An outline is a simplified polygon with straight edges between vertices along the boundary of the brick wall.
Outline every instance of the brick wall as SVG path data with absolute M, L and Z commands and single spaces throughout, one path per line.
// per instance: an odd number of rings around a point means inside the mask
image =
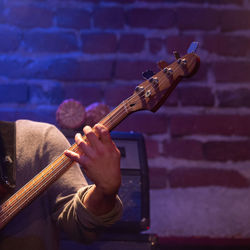
M 201 58 L 201 66 L 199 72 L 192 78 L 181 82 L 166 103 L 157 113 L 141 112 L 134 114 L 122 123 L 117 129 L 128 131 L 132 130 L 144 133 L 146 141 L 150 171 L 151 191 L 151 231 L 163 236 L 250 237 L 250 86 L 250 0 L 244 0 L 183 0 L 179 1 L 145 0 L 102 1 L 94 0 L 78 1 L 0 0 L 0 115 L 2 120 L 13 120 L 22 118 L 55 123 L 55 112 L 59 104 L 66 98 L 74 98 L 86 105 L 96 101 L 104 101 L 113 108 L 131 94 L 135 86 L 142 81 L 141 72 L 150 69 L 157 70 L 156 62 L 163 59 L 170 63 L 174 61 L 172 50 L 178 50 L 182 56 L 192 40 L 200 41 L 199 54 Z

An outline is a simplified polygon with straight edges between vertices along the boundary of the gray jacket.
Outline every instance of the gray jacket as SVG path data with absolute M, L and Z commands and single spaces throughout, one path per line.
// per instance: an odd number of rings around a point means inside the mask
M 104 227 L 111 225 L 120 218 L 122 211 L 122 204 L 118 197 L 116 204 L 113 210 L 107 214 L 97 217 L 86 210 L 81 201 L 89 188 L 85 179 L 78 165 L 74 164 L 68 171 L 55 182 L 43 193 L 24 209 L 15 217 L 9 223 L 0 233 L 0 250 L 22 249 L 27 250 L 51 250 L 59 249 L 59 231 L 62 230 L 72 239 L 84 242 L 88 242 L 94 240 L 98 232 Z M 52 125 L 24 120 L 18 120 L 16 123 L 16 143 L 17 173 L 16 178 L 17 190 L 24 185 L 66 149 L 69 145 L 68 141 L 56 127 Z

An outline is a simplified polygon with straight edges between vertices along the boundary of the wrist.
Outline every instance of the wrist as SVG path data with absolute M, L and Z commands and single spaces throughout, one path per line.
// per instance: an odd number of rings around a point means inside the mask
M 96 185 L 95 183 L 94 188 L 96 193 L 100 196 L 102 196 L 106 198 L 111 197 L 111 198 L 116 196 L 118 193 L 120 185 L 119 187 L 106 187 L 102 185 Z
M 116 193 L 112 194 L 105 194 L 107 193 L 103 192 L 103 189 L 96 186 L 97 185 L 92 185 L 90 189 L 88 190 L 87 194 L 83 197 L 82 201 L 86 209 L 90 211 L 93 214 L 98 216 L 109 212 L 114 208 L 117 197 L 117 195 Z

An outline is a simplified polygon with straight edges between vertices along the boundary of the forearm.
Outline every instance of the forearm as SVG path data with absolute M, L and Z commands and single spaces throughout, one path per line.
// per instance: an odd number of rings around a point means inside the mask
M 116 193 L 107 195 L 103 193 L 103 191 L 99 188 L 94 185 L 88 190 L 88 191 L 86 195 L 84 196 L 82 201 L 87 210 L 89 211 L 96 216 L 100 216 L 101 215 L 106 214 L 111 211 L 114 207 L 116 202 Z

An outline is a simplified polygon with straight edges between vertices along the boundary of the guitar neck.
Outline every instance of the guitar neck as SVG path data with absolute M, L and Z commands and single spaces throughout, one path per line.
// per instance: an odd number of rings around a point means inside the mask
M 140 110 L 146 109 L 154 112 L 161 106 L 180 80 L 184 77 L 188 77 L 196 72 L 199 66 L 199 57 L 192 52 L 183 57 L 178 59 L 177 61 L 166 67 L 156 74 L 136 87 L 132 96 L 125 100 L 100 121 L 99 123 L 105 126 L 110 131 L 114 128 L 131 113 Z M 0 229 L 4 227 L 17 213 L 31 202 L 35 198 L 40 194 L 52 183 L 57 179 L 74 163 L 62 153 L 55 161 L 50 164 L 42 171 L 38 174 L 24 186 L 0 206 Z M 77 153 L 79 149 L 75 143 L 68 149 Z M 82 139 L 86 140 L 85 135 Z
M 51 163 L 20 189 L 1 205 L 0 210 L 0 229 L 2 229 L 10 220 L 33 200 L 45 190 L 51 184 L 56 180 L 72 165 L 73 161 L 71 160 L 62 153 L 58 158 Z M 123 102 L 113 110 L 105 117 L 99 122 L 105 126 L 111 131 L 115 127 L 129 114 L 127 111 L 125 102 Z M 68 149 L 76 152 L 80 149 L 75 143 Z
M 127 100 L 125 100 L 101 120 L 99 123 L 100 124 L 104 125 L 109 131 L 113 130 L 118 124 L 128 116 L 131 112 L 128 108 L 127 105 Z

